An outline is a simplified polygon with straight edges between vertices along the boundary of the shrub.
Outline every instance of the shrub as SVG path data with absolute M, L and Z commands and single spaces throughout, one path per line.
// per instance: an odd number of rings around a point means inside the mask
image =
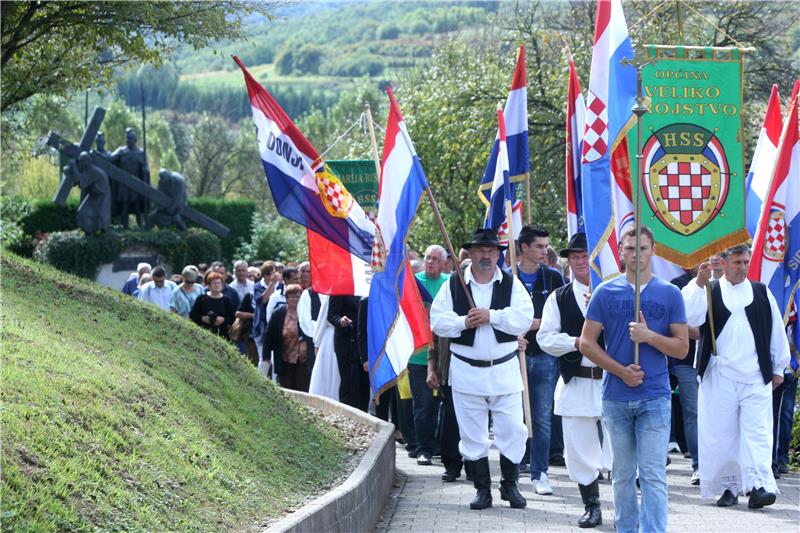
M 307 247 L 305 235 L 301 227 L 280 217 L 267 217 L 257 213 L 253 215 L 252 227 L 253 225 L 252 237 L 250 241 L 243 241 L 236 253 L 237 258 L 241 258 L 251 263 L 256 260 L 277 260 L 283 262 L 305 260 L 307 255 Z
M 30 236 L 25 233 L 22 222 L 26 216 L 30 213 L 32 206 L 28 201 L 20 197 L 12 196 L 0 196 L 0 245 L 17 253 L 21 253 L 29 256 L 32 251 L 32 240 Z
M 216 220 L 230 229 L 230 233 L 221 243 L 221 254 L 216 259 L 222 259 L 228 261 L 233 259 L 238 245 L 242 242 L 249 242 L 252 234 L 252 227 L 253 217 L 256 211 L 256 205 L 254 201 L 248 200 L 234 200 L 214 198 L 201 198 L 190 199 L 189 204 L 192 208 Z
M 57 269 L 90 279 L 95 279 L 101 265 L 111 262 L 118 257 L 120 250 L 120 243 L 117 235 L 113 232 L 109 232 L 88 236 L 78 229 L 71 231 L 50 233 L 47 239 L 43 240 L 35 250 L 34 256 L 37 261 L 49 264 Z
M 27 234 L 33 236 L 38 231 L 45 233 L 74 230 L 78 228 L 77 221 L 77 211 L 79 204 L 79 199 L 69 199 L 64 206 L 57 205 L 50 200 L 38 200 L 33 202 L 31 210 L 22 220 L 23 231 Z
M 210 262 L 220 257 L 220 245 L 217 237 L 204 230 L 193 228 L 185 232 L 178 232 L 167 230 L 130 230 L 122 232 L 113 231 L 92 235 L 86 235 L 80 230 L 64 232 L 53 232 L 39 244 L 34 253 L 35 260 L 52 265 L 60 270 L 90 279 L 95 279 L 102 265 L 114 261 L 124 249 L 136 245 L 150 248 L 177 272 L 187 264 L 197 264 L 201 262 Z

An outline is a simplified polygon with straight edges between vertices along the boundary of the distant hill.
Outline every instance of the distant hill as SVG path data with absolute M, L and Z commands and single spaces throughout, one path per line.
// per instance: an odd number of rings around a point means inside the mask
M 430 58 L 437 40 L 456 36 L 463 32 L 475 32 L 486 26 L 499 5 L 495 2 L 303 2 L 279 9 L 276 19 L 267 21 L 260 17 L 245 20 L 246 40 L 220 42 L 199 51 L 184 46 L 175 51 L 172 63 L 157 71 L 145 69 L 128 73 L 118 84 L 118 91 L 130 105 L 140 105 L 142 80 L 148 106 L 185 112 L 210 111 L 237 120 L 249 115 L 250 111 L 240 73 L 230 57 L 237 54 L 260 82 L 277 97 L 290 116 L 297 117 L 314 107 L 323 108 L 335 103 L 339 94 L 360 79 L 367 79 L 378 85 L 390 79 L 395 79 L 405 70 L 423 64 Z
M 229 344 L 186 321 L 112 291 L 3 252 L 2 263 L 2 304 L 0 312 L 2 459 L 2 527 L 9 531 L 168 531 L 213 531 L 250 529 L 280 515 L 339 476 L 346 457 L 342 436 L 303 408 L 288 400 L 272 383 L 267 381 Z

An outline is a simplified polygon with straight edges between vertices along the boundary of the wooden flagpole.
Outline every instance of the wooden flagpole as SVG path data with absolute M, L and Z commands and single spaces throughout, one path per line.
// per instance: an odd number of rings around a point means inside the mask
M 364 102 L 364 112 L 367 117 L 368 129 L 371 143 L 371 147 L 376 171 L 376 176 L 380 179 L 381 170 L 380 161 L 378 150 L 371 109 L 369 102 Z
M 523 393 L 524 415 L 527 431 L 528 429 L 528 438 L 532 438 L 532 424 L 528 377 L 527 372 L 526 355 L 525 350 L 519 349 L 518 355 L 520 370 L 523 386 Z M 514 238 L 512 199 L 505 198 L 506 219 L 508 235 L 508 239 L 509 261 L 511 264 L 512 275 L 516 278 L 518 274 L 517 270 L 516 253 L 516 244 Z M 503 111 L 502 104 L 498 104 L 498 121 L 502 119 L 502 115 Z M 497 166 L 501 164 L 499 157 L 498 158 Z M 530 210 L 527 214 L 530 215 Z

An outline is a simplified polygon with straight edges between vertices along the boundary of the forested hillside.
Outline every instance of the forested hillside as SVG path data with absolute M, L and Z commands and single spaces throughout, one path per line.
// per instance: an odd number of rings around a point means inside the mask
M 437 42 L 465 31 L 474 32 L 487 25 L 491 14 L 500 6 L 494 2 L 400 2 L 396 3 L 374 2 L 310 3 L 297 5 L 281 10 L 275 20 L 251 19 L 245 27 L 247 40 L 217 43 L 212 49 L 196 51 L 190 47 L 179 48 L 173 55 L 173 61 L 159 69 L 145 68 L 129 72 L 118 81 L 117 90 L 129 105 L 140 105 L 143 87 L 146 104 L 156 109 L 170 109 L 181 112 L 210 111 L 235 121 L 249 115 L 249 104 L 241 86 L 241 76 L 230 59 L 230 55 L 238 55 L 256 78 L 277 98 L 290 116 L 298 116 L 315 107 L 323 109 L 333 105 L 341 92 L 354 86 L 355 79 L 366 78 L 376 87 L 400 76 L 409 68 L 425 64 L 430 58 Z

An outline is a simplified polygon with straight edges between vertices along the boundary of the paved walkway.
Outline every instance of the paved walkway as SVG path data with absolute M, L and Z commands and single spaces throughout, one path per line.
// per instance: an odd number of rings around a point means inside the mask
M 416 460 L 408 458 L 404 449 L 398 446 L 396 456 L 398 475 L 395 488 L 389 499 L 378 527 L 379 532 L 402 533 L 463 531 L 480 532 L 551 531 L 581 531 L 575 523 L 584 510 L 576 484 L 570 480 L 564 467 L 551 467 L 549 475 L 555 494 L 548 496 L 535 495 L 529 477 L 521 481 L 521 491 L 528 501 L 528 507 L 523 510 L 512 509 L 500 499 L 497 487 L 500 475 L 498 452 L 493 448 L 490 455 L 493 481 L 493 508 L 481 511 L 471 511 L 468 505 L 475 492 L 471 484 L 462 477 L 455 483 L 444 483 L 439 479 L 444 467 L 436 461 L 433 466 L 417 466 Z M 739 497 L 739 506 L 723 509 L 716 507 L 713 501 L 700 500 L 699 487 L 689 485 L 691 463 L 679 454 L 670 454 L 673 463 L 667 468 L 669 488 L 669 532 L 708 532 L 787 533 L 800 531 L 800 473 L 785 474 L 778 482 L 781 493 L 775 505 L 759 510 L 747 510 L 747 497 Z M 607 480 L 600 483 L 604 522 L 596 531 L 614 532 L 611 486 Z

